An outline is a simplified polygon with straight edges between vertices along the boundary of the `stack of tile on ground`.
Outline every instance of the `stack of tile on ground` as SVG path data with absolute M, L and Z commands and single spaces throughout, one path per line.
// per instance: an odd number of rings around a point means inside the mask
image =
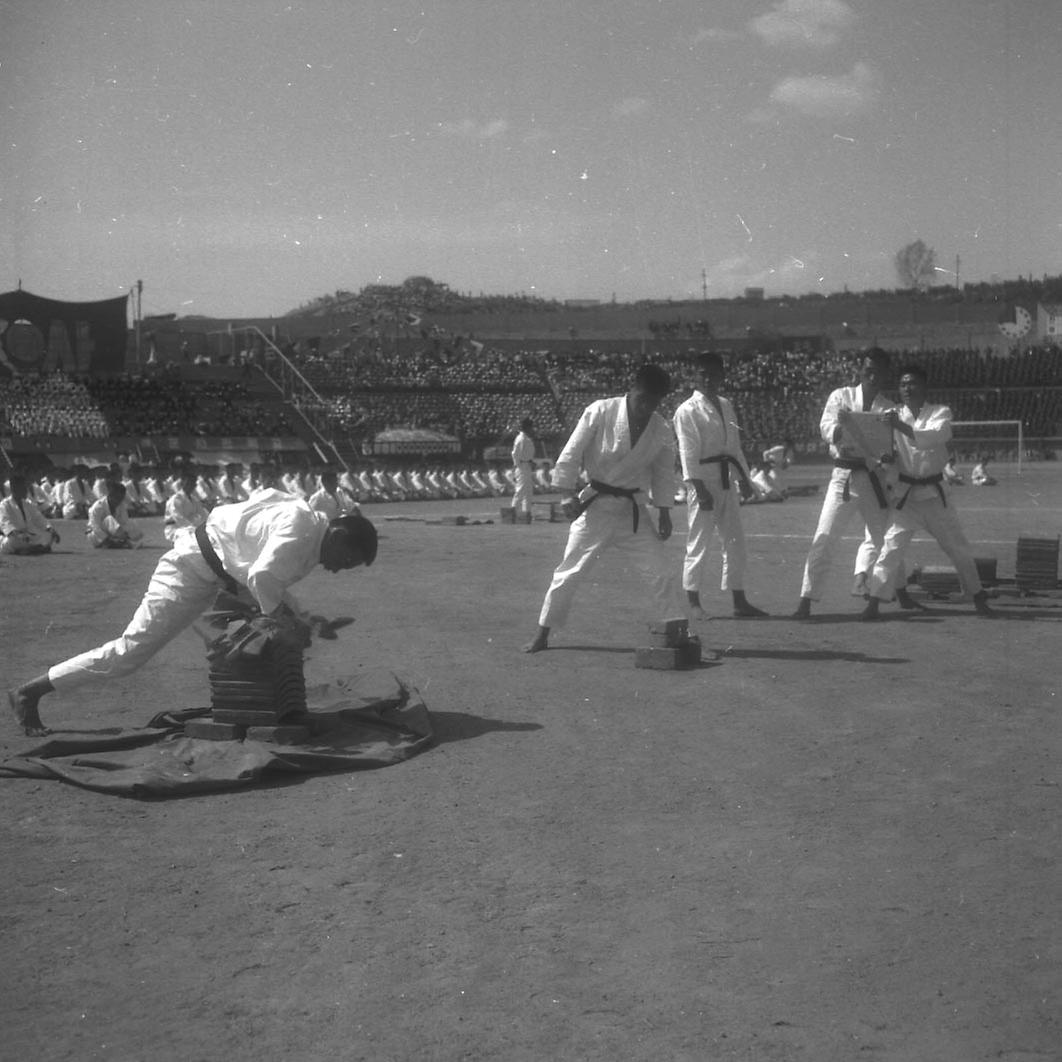
M 685 618 L 672 618 L 649 623 L 650 646 L 636 648 L 635 667 L 640 668 L 666 670 L 684 669 L 697 666 L 701 661 L 701 645 L 698 637 L 689 633 L 688 622 Z
M 305 741 L 310 735 L 307 719 L 303 650 L 304 642 L 289 632 L 266 632 L 245 621 L 233 621 L 224 636 L 213 643 L 208 652 L 212 710 L 210 720 L 198 720 L 185 725 L 186 736 L 222 740 L 238 740 L 244 738 L 289 744 Z
M 1047 539 L 1022 536 L 1018 538 L 1017 547 L 1015 580 L 1019 590 L 1026 591 L 1057 589 L 1058 582 L 1059 538 Z
M 945 597 L 951 594 L 957 594 L 961 592 L 961 586 L 958 574 L 954 567 L 944 566 L 925 566 L 920 569 L 918 576 L 918 584 L 929 595 L 935 597 Z

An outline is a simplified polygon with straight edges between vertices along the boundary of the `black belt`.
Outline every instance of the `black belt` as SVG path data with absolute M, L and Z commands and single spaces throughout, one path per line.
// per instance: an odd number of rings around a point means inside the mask
M 912 489 L 916 486 L 925 486 L 930 485 L 935 486 L 938 494 L 943 505 L 946 506 L 946 497 L 942 486 L 943 474 L 939 473 L 926 477 L 915 477 L 900 473 L 899 478 L 901 482 L 907 484 L 908 488 L 896 505 L 897 510 L 903 508 Z
M 582 507 L 583 512 L 600 495 L 606 495 L 612 497 L 620 497 L 629 499 L 632 505 L 632 533 L 637 533 L 639 525 L 639 506 L 634 496 L 639 492 L 640 488 L 622 488 L 613 486 L 597 480 L 590 480 L 590 488 L 596 492 Z
M 861 458 L 850 459 L 837 457 L 834 461 L 834 467 L 850 471 L 862 470 L 867 472 L 873 490 L 880 508 L 884 510 L 888 507 L 887 499 L 878 476 L 867 465 L 865 460 Z M 850 500 L 849 480 L 846 480 L 843 489 L 842 499 L 845 503 Z
M 746 492 L 751 493 L 752 489 L 745 471 L 738 460 L 731 454 L 721 454 L 701 459 L 698 464 L 720 464 L 720 470 L 722 490 L 730 490 L 730 467 L 733 466 L 736 470 L 739 477 L 745 485 Z
M 196 541 L 204 560 L 224 586 L 227 591 L 234 595 L 238 594 L 239 587 L 236 581 L 225 569 L 207 534 L 205 524 L 201 524 L 196 527 L 194 532 Z

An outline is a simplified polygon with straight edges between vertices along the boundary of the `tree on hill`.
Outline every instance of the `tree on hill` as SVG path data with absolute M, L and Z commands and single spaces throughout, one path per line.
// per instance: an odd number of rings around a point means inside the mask
M 894 260 L 900 287 L 906 289 L 924 290 L 930 286 L 935 277 L 936 264 L 935 259 L 935 251 L 919 239 L 901 248 Z

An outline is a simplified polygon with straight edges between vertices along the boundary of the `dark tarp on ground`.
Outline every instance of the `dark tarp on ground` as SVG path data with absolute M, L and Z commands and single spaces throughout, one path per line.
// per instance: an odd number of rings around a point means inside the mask
M 308 707 L 319 725 L 317 734 L 304 745 L 277 745 L 256 741 L 212 741 L 183 737 L 183 722 L 206 713 L 205 708 L 157 715 L 143 728 L 54 735 L 25 753 L 0 763 L 0 776 L 62 780 L 84 788 L 121 795 L 161 798 L 235 789 L 269 781 L 269 775 L 347 771 L 387 766 L 403 762 L 431 745 L 434 739 L 429 714 L 419 692 L 388 672 L 372 672 L 366 675 L 307 690 Z

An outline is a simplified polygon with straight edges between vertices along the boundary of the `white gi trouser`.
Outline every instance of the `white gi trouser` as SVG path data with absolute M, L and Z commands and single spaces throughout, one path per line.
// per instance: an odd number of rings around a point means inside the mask
M 178 535 L 171 550 L 160 559 L 141 602 L 122 635 L 112 641 L 53 666 L 48 670 L 48 679 L 58 691 L 129 674 L 136 670 L 209 608 L 220 588 L 220 582 L 203 558 L 193 532 L 184 529 Z
M 713 499 L 713 509 L 703 507 L 692 487 L 687 491 L 688 533 L 682 577 L 682 588 L 687 591 L 699 591 L 702 585 L 703 571 L 706 565 L 710 540 L 713 530 L 717 531 L 721 544 L 721 589 L 725 591 L 743 591 L 747 557 L 738 493 L 733 489 L 724 490 L 714 482 L 709 486 Z
M 532 510 L 534 486 L 533 473 L 533 466 L 529 463 L 522 462 L 514 467 L 515 485 L 513 500 L 513 508 L 520 512 L 528 512 Z
M 904 551 L 916 532 L 922 528 L 931 534 L 955 566 L 964 592 L 971 596 L 982 591 L 982 586 L 977 570 L 972 548 L 963 531 L 951 501 L 946 492 L 947 504 L 943 501 L 935 486 L 913 486 L 908 494 L 902 508 L 891 510 L 892 522 L 885 534 L 884 546 L 874 567 L 869 586 L 871 596 L 890 601 L 897 573 Z
M 540 626 L 556 629 L 566 623 L 578 587 L 585 581 L 605 550 L 617 548 L 642 570 L 650 583 L 655 610 L 652 614 L 659 618 L 673 614 L 681 607 L 676 569 L 666 542 L 660 539 L 644 505 L 640 505 L 638 532 L 633 534 L 633 506 L 629 498 L 600 495 L 571 525 L 564 557 L 556 569 L 544 600 L 539 619 Z
M 866 534 L 857 552 L 855 572 L 869 573 L 880 554 L 893 513 L 890 508 L 883 508 L 869 481 L 870 472 L 866 470 L 852 470 L 835 467 L 827 487 L 818 523 L 806 561 L 800 596 L 816 601 L 821 600 L 824 584 L 829 573 L 836 547 L 854 515 L 857 511 L 866 528 Z M 902 552 L 897 558 L 895 574 L 903 579 Z M 844 497 L 847 484 L 849 500 Z

